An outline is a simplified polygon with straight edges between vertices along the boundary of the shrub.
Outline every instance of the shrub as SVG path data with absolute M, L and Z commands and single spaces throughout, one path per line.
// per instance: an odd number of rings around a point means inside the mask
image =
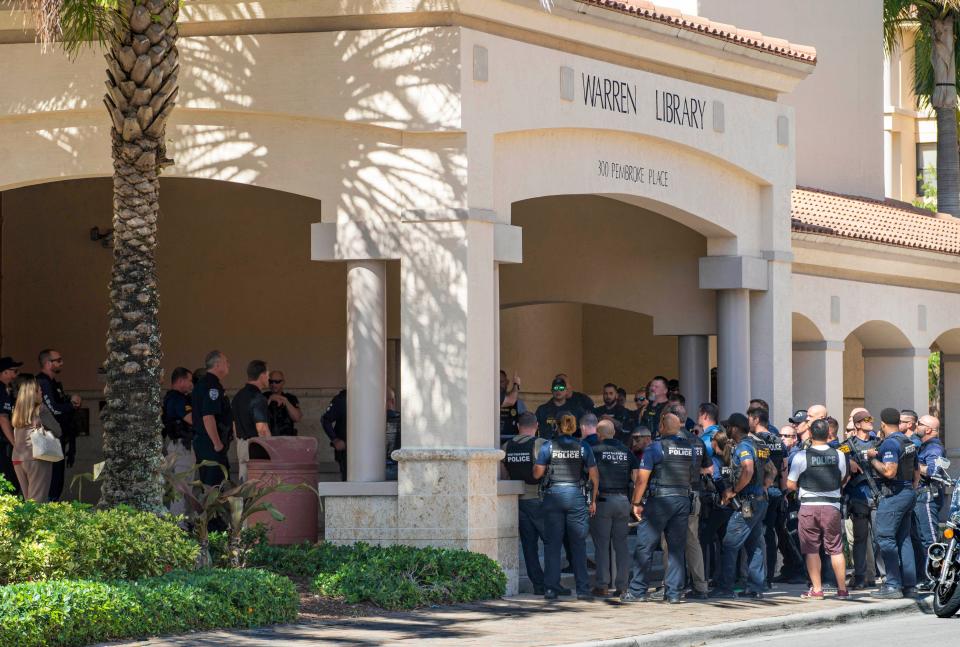
M 124 506 L 95 512 L 86 504 L 21 502 L 13 497 L 0 496 L 0 583 L 55 579 L 95 579 L 99 580 L 130 579 L 160 575 L 170 570 L 191 568 L 196 559 L 197 545 L 185 532 L 169 520 Z
M 156 635 L 217 628 L 244 628 L 292 621 L 297 615 L 299 598 L 294 586 L 288 579 L 260 570 L 210 570 L 191 573 L 173 572 L 164 576 L 131 582 L 102 582 L 62 580 L 16 584 L 0 587 L 0 646 L 35 647 L 85 645 L 108 640 L 141 638 Z
M 462 550 L 414 547 L 399 545 L 383 547 L 360 543 L 350 546 L 335 546 L 328 544 L 285 548 L 266 546 L 255 547 L 250 556 L 250 562 L 286 575 L 313 577 L 313 588 L 321 595 L 342 598 L 349 603 L 370 602 L 388 609 L 406 609 L 424 605 L 460 603 L 499 597 L 505 593 L 506 577 L 497 563 L 485 555 Z

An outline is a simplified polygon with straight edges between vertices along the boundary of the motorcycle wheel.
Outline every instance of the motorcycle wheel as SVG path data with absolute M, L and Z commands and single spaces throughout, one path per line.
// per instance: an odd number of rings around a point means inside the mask
M 956 614 L 960 607 L 960 585 L 955 581 L 952 585 L 945 587 L 938 584 L 934 589 L 933 598 L 933 608 L 935 615 L 941 618 L 949 618 Z

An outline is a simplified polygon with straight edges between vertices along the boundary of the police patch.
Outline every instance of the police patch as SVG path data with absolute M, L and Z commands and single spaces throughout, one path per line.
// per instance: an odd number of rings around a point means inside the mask
M 208 394 L 209 396 L 212 401 L 216 401 L 218 399 L 219 395 L 219 391 L 214 388 L 210 388 Z

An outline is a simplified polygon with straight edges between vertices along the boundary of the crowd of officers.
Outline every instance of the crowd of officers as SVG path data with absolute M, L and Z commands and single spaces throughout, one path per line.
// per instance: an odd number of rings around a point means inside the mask
M 924 574 L 928 546 L 936 540 L 945 491 L 935 479 L 938 458 L 944 454 L 937 417 L 887 407 L 876 422 L 869 411 L 855 408 L 843 430 L 822 404 L 796 411 L 780 429 L 769 423 L 769 406 L 762 400 L 751 400 L 746 415 L 736 412 L 721 422 L 714 403 L 699 404 L 696 421 L 689 418 L 677 381 L 658 376 L 635 395 L 637 410 L 624 407 L 625 392 L 611 383 L 603 387 L 603 404 L 595 407 L 589 397 L 572 389 L 567 376 L 560 374 L 553 381 L 551 399 L 530 413 L 523 404 L 518 378 L 511 382 L 501 373 L 501 431 L 505 455 L 500 475 L 526 484 L 519 502 L 519 532 L 526 571 L 535 592 L 549 600 L 574 593 L 561 585 L 562 554 L 566 554 L 580 600 L 614 596 L 623 604 L 662 598 L 667 604 L 696 599 L 761 599 L 774 582 L 808 584 L 804 599 L 823 599 L 825 585 L 836 590 L 836 598 L 847 598 L 849 590 L 879 587 L 870 594 L 881 598 L 910 597 L 931 585 Z M 664 550 L 665 570 L 662 589 L 652 590 L 650 574 L 656 549 Z M 593 540 L 596 561 L 593 581 L 589 578 L 586 537 Z M 851 548 L 854 569 L 848 578 L 844 544 Z M 636 551 L 628 551 L 628 534 L 636 527 Z M 543 566 L 539 558 L 539 543 L 543 543 Z

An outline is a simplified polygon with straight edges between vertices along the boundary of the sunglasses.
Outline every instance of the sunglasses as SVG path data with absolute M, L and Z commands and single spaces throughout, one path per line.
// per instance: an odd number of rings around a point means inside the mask
M 797 436 L 797 434 L 779 434 L 784 438 L 796 438 Z
M 268 380 L 269 384 L 282 384 L 283 382 L 283 380 L 278 380 L 270 379 Z
M 566 387 L 560 386 L 555 386 L 557 387 L 552 387 L 552 389 L 554 392 L 558 392 L 565 391 L 566 389 Z
M 874 419 L 871 417 L 866 417 L 861 420 L 860 423 L 867 422 L 873 422 Z

